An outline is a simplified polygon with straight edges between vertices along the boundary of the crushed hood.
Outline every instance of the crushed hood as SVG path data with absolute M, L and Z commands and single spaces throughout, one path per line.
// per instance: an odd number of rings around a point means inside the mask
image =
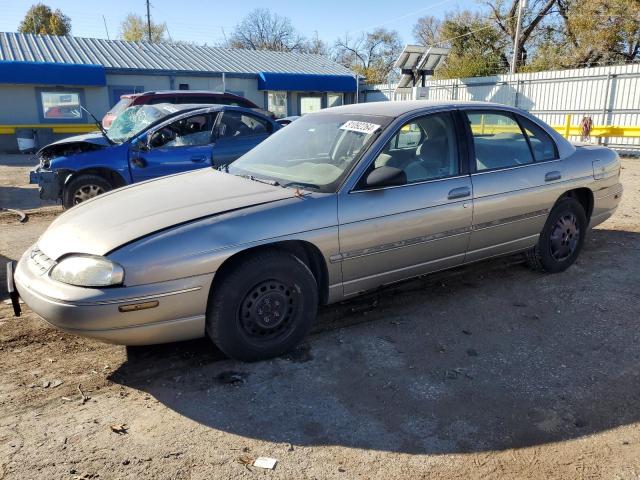
M 39 239 L 38 246 L 49 258 L 56 259 L 68 253 L 81 253 L 104 255 L 124 244 L 158 231 L 193 220 L 240 209 L 293 197 L 295 193 L 290 189 L 272 186 L 210 169 L 202 169 L 197 171 L 162 178 L 134 185 L 105 194 L 72 208 L 56 219 Z
M 78 143 L 89 143 L 101 146 L 109 146 L 111 145 L 103 135 L 99 132 L 93 132 L 91 133 L 77 135 L 65 138 L 49 144 L 41 149 L 41 151 L 53 146 L 66 145 Z

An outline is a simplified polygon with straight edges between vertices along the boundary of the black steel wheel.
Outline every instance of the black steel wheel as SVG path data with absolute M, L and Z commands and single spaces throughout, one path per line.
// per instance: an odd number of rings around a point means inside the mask
M 527 252 L 527 262 L 533 269 L 554 273 L 562 272 L 575 262 L 582 248 L 588 223 L 583 207 L 576 199 L 568 197 L 559 200 L 551 211 L 539 238 L 538 244 L 531 251 Z
M 315 278 L 307 265 L 292 253 L 278 250 L 265 250 L 242 258 L 214 281 L 207 312 L 206 327 L 208 335 L 223 352 L 233 358 L 246 361 L 254 361 L 281 355 L 294 347 L 307 333 L 315 318 L 318 301 L 318 290 Z

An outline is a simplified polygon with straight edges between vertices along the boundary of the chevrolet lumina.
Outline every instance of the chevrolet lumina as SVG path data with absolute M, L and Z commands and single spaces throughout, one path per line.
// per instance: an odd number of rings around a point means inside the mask
M 40 198 L 51 200 L 61 199 L 64 207 L 69 208 L 93 197 L 119 187 L 165 175 L 213 166 L 217 167 L 231 163 L 280 128 L 273 120 L 248 108 L 232 106 L 175 105 L 162 103 L 151 105 L 134 105 L 121 112 L 107 131 L 97 122 L 100 132 L 70 137 L 53 143 L 41 149 L 36 156 L 40 164 L 30 174 L 30 183 L 39 184 Z
M 601 146 L 574 146 L 541 121 L 518 109 L 488 103 L 430 102 L 415 101 L 362 104 L 337 107 L 304 116 L 278 132 L 223 170 L 207 169 L 170 176 L 110 192 L 80 204 L 58 217 L 20 260 L 13 275 L 9 264 L 9 282 L 15 281 L 14 305 L 18 310 L 17 295 L 47 322 L 65 331 L 115 343 L 130 345 L 161 343 L 207 336 L 230 357 L 250 361 L 280 355 L 299 343 L 314 322 L 317 306 L 340 301 L 394 282 L 496 256 L 524 252 L 531 266 L 550 273 L 561 272 L 573 264 L 580 252 L 588 229 L 610 217 L 621 199 L 620 162 L 618 154 Z

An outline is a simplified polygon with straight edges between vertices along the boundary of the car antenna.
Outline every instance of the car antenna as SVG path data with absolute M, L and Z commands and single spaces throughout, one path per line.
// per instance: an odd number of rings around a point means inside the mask
M 104 128 L 99 120 L 87 109 L 84 106 L 80 105 L 80 108 L 89 115 L 93 118 L 94 122 L 102 134 L 107 140 L 110 144 L 114 144 L 114 142 L 108 137 L 107 132 Z

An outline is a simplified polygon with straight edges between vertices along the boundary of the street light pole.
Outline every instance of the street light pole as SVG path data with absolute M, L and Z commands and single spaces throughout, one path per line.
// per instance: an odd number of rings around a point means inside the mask
M 513 53 L 512 61 L 510 71 L 510 73 L 514 74 L 517 72 L 518 54 L 520 42 L 520 35 L 522 19 L 523 14 L 526 7 L 526 0 L 520 0 L 519 2 L 516 29 L 514 40 Z

